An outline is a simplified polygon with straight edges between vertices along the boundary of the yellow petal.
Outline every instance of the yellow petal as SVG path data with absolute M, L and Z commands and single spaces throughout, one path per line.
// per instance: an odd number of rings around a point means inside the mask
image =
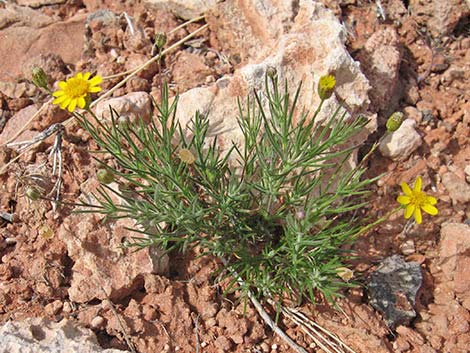
M 421 207 L 423 211 L 433 216 L 438 214 L 438 209 L 430 204 L 425 204 Z
M 80 72 L 76 74 L 75 77 L 75 78 L 82 79 L 83 79 L 83 74 Z
M 411 197 L 409 196 L 401 195 L 397 197 L 397 202 L 401 204 L 402 205 L 408 205 L 411 201 Z
M 88 79 L 91 75 L 91 73 L 90 72 L 86 72 L 83 74 L 83 78 L 84 80 L 88 80 Z
M 52 96 L 57 97 L 62 96 L 66 93 L 64 92 L 65 91 L 59 90 L 54 92 L 53 91 Z
M 404 219 L 409 219 L 412 215 L 414 213 L 415 209 L 416 208 L 414 204 L 410 204 L 406 207 L 405 212 L 404 216 L 406 218 Z
M 63 95 L 64 96 L 61 96 L 53 100 L 55 101 L 51 102 L 54 104 L 59 104 L 63 102 L 63 101 L 67 99 L 67 96 Z
M 69 104 L 71 99 L 67 97 L 61 104 L 60 102 L 60 107 L 61 109 L 65 109 L 68 105 Z
M 68 108 L 69 112 L 73 112 L 75 110 L 77 103 L 77 99 L 72 99 L 69 105 L 68 104 Z
M 417 224 L 421 224 L 422 222 L 422 215 L 421 211 L 419 207 L 416 207 L 414 211 L 414 217 L 417 223 Z
M 82 97 L 79 97 L 78 99 L 77 106 L 82 109 L 85 108 L 86 104 L 86 100 Z
M 432 205 L 438 204 L 437 203 L 437 199 L 434 197 L 430 196 L 426 196 L 425 201 L 425 203 Z
M 102 83 L 103 80 L 101 76 L 97 75 L 98 76 L 95 76 L 88 81 L 90 85 L 91 86 L 95 86 L 101 83 Z
M 66 86 L 67 88 L 67 83 L 64 81 L 60 81 L 58 84 L 61 89 L 64 90 L 65 90 Z
M 421 191 L 422 185 L 422 178 L 419 176 L 418 176 L 415 182 L 414 187 L 414 191 Z
M 406 195 L 411 196 L 412 194 L 412 192 L 409 186 L 404 182 L 402 182 L 401 185 L 401 187 L 403 191 Z
M 93 93 L 100 92 L 102 89 L 99 87 L 90 87 L 88 90 L 89 93 Z

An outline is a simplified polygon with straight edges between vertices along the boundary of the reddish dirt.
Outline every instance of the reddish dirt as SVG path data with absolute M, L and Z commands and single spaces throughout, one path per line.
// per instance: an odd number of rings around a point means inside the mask
M 403 232 L 405 221 L 398 213 L 369 233 L 362 236 L 352 248 L 358 256 L 352 265 L 357 279 L 362 284 L 385 256 L 404 253 L 403 244 L 414 244 L 414 250 L 406 253 L 406 259 L 419 262 L 425 275 L 417 306 L 418 316 L 409 327 L 399 326 L 394 333 L 388 329 L 381 317 L 368 303 L 366 292 L 361 286 L 344 292 L 344 299 L 338 300 L 339 312 L 326 305 L 302 305 L 301 310 L 318 323 L 341 338 L 357 352 L 468 352 L 470 345 L 470 293 L 457 291 L 469 281 L 468 276 L 455 277 L 452 282 L 447 281 L 441 267 L 443 263 L 440 228 L 446 222 L 468 223 L 470 216 L 470 204 L 456 201 L 442 183 L 443 174 L 450 173 L 468 186 L 469 175 L 463 171 L 470 163 L 470 104 L 469 100 L 470 20 L 463 18 L 450 33 L 438 36 L 428 31 L 424 18 L 402 11 L 405 2 L 396 1 L 389 2 L 390 17 L 386 22 L 377 18 L 376 3 L 371 1 L 346 1 L 343 7 L 333 1 L 325 1 L 346 24 L 350 33 L 348 46 L 353 57 L 358 53 L 372 33 L 389 26 L 396 28 L 404 55 L 400 68 L 399 86 L 389 106 L 379 113 L 381 124 L 392 111 L 402 110 L 415 121 L 424 144 L 406 161 L 394 162 L 375 153 L 369 163 L 369 176 L 385 173 L 375 187 L 368 212 L 381 217 L 395 206 L 400 182 L 412 183 L 418 175 L 422 175 L 424 188 L 439 199 L 439 216 L 426 218 L 422 225 Z M 263 322 L 251 305 L 238 302 L 237 293 L 228 297 L 222 295 L 225 284 L 216 282 L 215 271 L 221 267 L 218 261 L 209 257 L 198 258 L 197 249 L 186 254 L 171 253 L 170 277 L 146 275 L 137 290 L 112 305 L 123 320 L 122 328 L 107 302 L 98 300 L 78 305 L 69 301 L 68 295 L 73 263 L 64 245 L 57 236 L 57 229 L 71 210 L 65 207 L 54 213 L 49 202 L 30 202 L 22 193 L 30 175 L 47 173 L 37 166 L 47 160 L 49 140 L 27 154 L 1 177 L 0 209 L 17 215 L 14 223 L 2 223 L 0 230 L 0 323 L 35 316 L 57 319 L 69 317 L 93 329 L 103 347 L 128 348 L 123 336 L 123 327 L 139 352 L 194 352 L 197 346 L 204 352 L 292 352 Z M 155 75 L 159 67 L 151 68 L 116 92 L 115 96 L 143 89 L 158 98 L 162 76 L 171 82 L 172 94 L 212 82 L 234 68 L 209 51 L 201 51 L 196 47 L 179 49 L 165 58 L 161 75 Z M 89 12 L 105 6 L 116 11 L 127 11 L 143 26 L 146 40 L 160 30 L 168 32 L 182 22 L 168 13 L 144 11 L 138 2 L 126 9 L 121 2 L 103 1 L 73 1 L 69 4 L 42 7 L 37 10 L 66 19 L 80 11 Z M 80 184 L 95 176 L 96 166 L 87 152 L 95 146 L 78 126 L 67 129 L 63 147 L 65 169 L 63 196 L 72 200 L 80 194 Z M 148 54 L 148 46 L 126 42 L 133 56 L 125 68 L 117 62 L 109 63 L 101 55 L 103 40 L 97 35 L 105 35 L 115 41 L 126 41 L 126 33 L 110 27 L 106 32 L 93 32 L 89 39 L 95 49 L 74 68 L 80 70 L 99 68 L 107 74 L 119 73 L 141 62 Z M 297 342 L 312 352 L 323 352 L 309 336 L 287 319 L 282 318 L 279 325 Z M 10 98 L 0 97 L 5 116 L 9 117 L 32 102 L 25 98 Z M 68 117 L 52 107 L 46 116 L 33 127 L 37 131 Z M 63 79 L 70 71 L 59 60 L 50 58 L 55 79 Z M 191 31 L 203 25 L 202 21 L 169 35 L 169 44 L 175 42 Z M 15 155 L 4 148 L 0 153 L 2 164 Z M 210 34 L 206 31 L 199 39 L 208 46 Z M 370 146 L 384 130 L 382 125 L 377 134 L 370 137 Z M 117 82 L 108 81 L 104 88 L 109 88 Z M 467 251 L 462 261 L 470 259 Z M 43 101 L 39 93 L 36 100 Z

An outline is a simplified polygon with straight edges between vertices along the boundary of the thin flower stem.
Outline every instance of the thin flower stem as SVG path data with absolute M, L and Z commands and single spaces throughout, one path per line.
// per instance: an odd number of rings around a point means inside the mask
M 116 74 L 108 76 L 103 77 L 104 80 L 116 78 L 132 74 L 116 85 L 114 90 L 122 86 L 122 82 L 126 83 L 127 81 L 140 71 L 145 68 L 153 62 L 157 60 L 160 60 L 163 56 L 188 40 L 201 32 L 210 26 L 206 24 L 201 27 L 182 39 L 161 52 L 160 52 L 145 63 L 141 65 L 136 68 L 132 69 Z M 99 98 L 104 96 L 104 95 Z

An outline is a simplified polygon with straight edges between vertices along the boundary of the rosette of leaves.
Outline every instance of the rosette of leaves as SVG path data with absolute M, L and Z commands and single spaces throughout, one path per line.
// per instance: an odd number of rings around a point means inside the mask
M 239 288 L 245 295 L 249 289 L 259 296 L 280 300 L 286 297 L 298 301 L 306 297 L 314 301 L 321 295 L 331 302 L 341 288 L 352 284 L 341 279 L 338 272 L 344 269 L 350 255 L 345 249 L 368 224 L 362 212 L 368 185 L 374 180 L 362 179 L 363 169 L 345 167 L 355 148 L 340 147 L 363 129 L 367 121 L 360 117 L 351 119 L 341 106 L 320 125 L 308 112 L 298 113 L 299 119 L 294 123 L 300 86 L 292 97 L 287 88 L 281 89 L 276 77 L 266 77 L 266 90 L 247 100 L 246 108 L 240 107 L 239 125 L 244 137 L 243 146 L 234 146 L 224 154 L 218 149 L 217 139 L 207 140 L 210 119 L 197 113 L 192 121 L 190 139 L 175 118 L 177 98 L 170 104 L 167 87 L 163 89 L 162 102 L 156 106 L 156 117 L 149 123 L 140 122 L 133 125 L 117 124 L 119 117 L 112 113 L 111 124 L 97 119 L 93 122 L 81 117 L 80 122 L 90 133 L 103 153 L 111 154 L 117 166 L 113 171 L 119 190 L 103 184 L 96 195 L 98 205 L 81 204 L 90 212 L 99 212 L 113 218 L 130 217 L 140 226 L 129 245 L 138 247 L 157 246 L 164 249 L 185 251 L 199 245 L 206 253 L 223 259 L 227 276 L 231 276 L 230 289 Z M 117 194 L 124 201 L 116 205 L 111 193 Z M 189 152 L 194 156 L 190 162 L 180 156 Z

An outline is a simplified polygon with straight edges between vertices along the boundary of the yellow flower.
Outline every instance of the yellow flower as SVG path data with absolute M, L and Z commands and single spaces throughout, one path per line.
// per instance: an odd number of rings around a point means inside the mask
M 401 205 L 405 207 L 405 218 L 408 219 L 413 215 L 417 223 L 420 224 L 422 223 L 422 217 L 421 210 L 433 216 L 438 214 L 438 209 L 434 206 L 437 202 L 436 198 L 427 195 L 425 192 L 421 191 L 422 185 L 422 181 L 421 177 L 418 177 L 415 182 L 413 190 L 405 182 L 401 183 L 401 187 L 405 195 L 398 196 L 397 200 Z
M 53 104 L 59 104 L 61 109 L 67 109 L 71 112 L 73 112 L 77 106 L 82 109 L 86 107 L 90 93 L 93 93 L 101 91 L 99 85 L 102 81 L 101 76 L 97 75 L 90 79 L 91 72 L 85 72 L 84 74 L 78 73 L 73 77 L 59 83 L 60 90 L 56 91 L 51 94 L 57 99 L 54 99 Z
M 336 85 L 336 80 L 334 76 L 332 75 L 328 75 L 320 77 L 318 84 L 318 89 L 317 87 L 319 97 L 323 100 L 330 98 L 333 93 L 334 89 Z

